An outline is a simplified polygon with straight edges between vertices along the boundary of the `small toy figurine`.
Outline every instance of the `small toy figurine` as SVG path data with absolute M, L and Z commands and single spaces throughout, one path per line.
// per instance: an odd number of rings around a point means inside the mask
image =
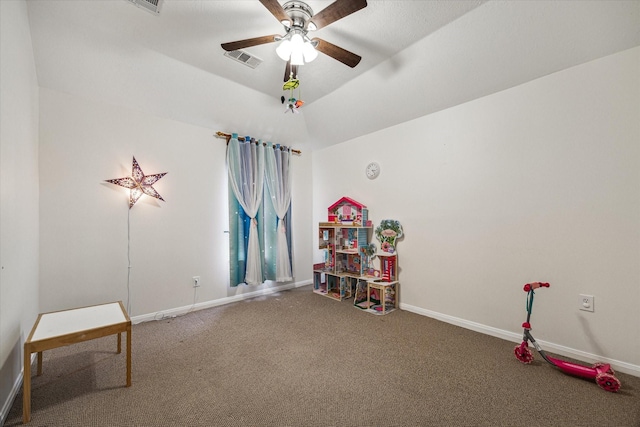
M 283 86 L 283 90 L 292 90 L 299 87 L 300 82 L 297 78 L 295 79 L 293 78 L 293 74 L 291 73 L 289 80 L 284 83 Z
M 289 111 L 293 113 L 298 114 L 297 108 L 299 107 L 298 102 L 301 106 L 303 102 L 299 101 L 294 98 L 289 98 L 288 102 L 285 109 L 285 113 Z

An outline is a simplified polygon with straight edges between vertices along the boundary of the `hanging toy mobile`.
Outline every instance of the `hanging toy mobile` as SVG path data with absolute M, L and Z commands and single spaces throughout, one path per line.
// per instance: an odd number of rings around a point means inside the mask
M 293 77 L 293 73 L 291 73 L 288 81 L 283 84 L 283 91 L 289 90 L 290 92 L 288 100 L 286 100 L 286 107 L 284 112 L 286 113 L 290 111 L 293 113 L 299 113 L 298 109 L 305 103 L 301 99 L 296 99 L 293 94 L 294 89 L 298 88 L 298 98 L 300 97 L 300 91 L 299 86 L 300 84 L 299 79 Z M 284 105 L 285 101 L 285 98 L 286 97 L 282 96 L 281 101 Z

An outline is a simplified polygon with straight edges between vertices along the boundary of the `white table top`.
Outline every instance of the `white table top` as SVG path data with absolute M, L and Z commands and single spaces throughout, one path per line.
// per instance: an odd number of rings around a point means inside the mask
M 105 304 L 61 311 L 41 314 L 39 320 L 31 337 L 30 342 L 38 341 L 69 334 L 97 328 L 104 327 L 129 321 L 119 301 Z

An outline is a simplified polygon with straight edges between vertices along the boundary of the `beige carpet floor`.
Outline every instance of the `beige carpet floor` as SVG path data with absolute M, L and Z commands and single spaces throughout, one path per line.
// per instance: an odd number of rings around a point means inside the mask
M 380 317 L 353 308 L 351 300 L 339 302 L 314 294 L 308 286 L 263 297 L 191 313 L 174 319 L 133 325 L 133 386 L 125 388 L 125 354 L 115 354 L 116 340 L 114 336 L 44 352 L 44 375 L 32 379 L 32 426 L 137 426 L 558 426 L 640 427 L 640 378 L 618 373 L 623 388 L 617 393 L 604 392 L 594 382 L 567 375 L 537 357 L 532 365 L 523 365 L 513 357 L 513 343 L 401 310 Z M 6 427 L 22 424 L 22 395 L 20 391 L 7 418 Z

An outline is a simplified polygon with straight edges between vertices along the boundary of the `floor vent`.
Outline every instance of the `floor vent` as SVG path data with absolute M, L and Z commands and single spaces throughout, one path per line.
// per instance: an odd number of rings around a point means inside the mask
M 229 51 L 224 53 L 224 55 L 247 66 L 255 69 L 257 66 L 263 62 L 262 60 L 245 52 L 241 50 L 235 50 L 233 51 Z
M 149 12 L 155 15 L 159 15 L 162 4 L 164 0 L 126 0 L 129 2 L 140 8 Z

